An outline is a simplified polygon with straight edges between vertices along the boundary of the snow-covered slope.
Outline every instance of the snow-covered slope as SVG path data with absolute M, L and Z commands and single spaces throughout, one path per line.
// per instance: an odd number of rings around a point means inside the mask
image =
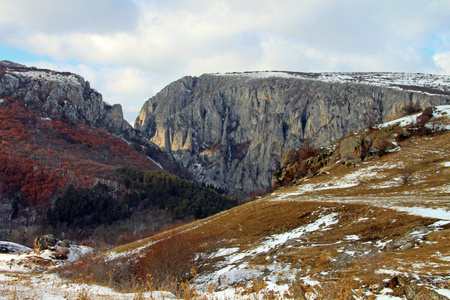
M 431 94 L 441 94 L 450 95 L 450 76 L 446 75 L 411 73 L 366 72 L 364 73 L 350 72 L 332 73 L 334 72 L 312 73 L 287 72 L 279 71 L 266 71 L 264 72 L 244 72 L 240 73 L 236 72 L 230 73 L 216 73 L 216 75 L 241 76 L 251 78 L 269 78 L 273 77 L 315 80 L 336 83 L 355 83 L 394 88 L 398 89 L 416 91 Z
M 435 133 L 422 136 L 418 135 L 398 142 L 396 148 L 381 157 L 371 159 L 348 167 L 337 161 L 330 165 L 317 176 L 304 179 L 300 184 L 281 189 L 263 198 L 183 228 L 177 235 L 192 231 L 199 236 L 207 236 L 211 232 L 224 238 L 225 242 L 213 255 L 207 268 L 197 276 L 195 283 L 200 290 L 213 285 L 218 289 L 208 297 L 243 299 L 253 297 L 263 298 L 272 293 L 281 296 L 300 288 L 308 300 L 332 297 L 331 291 L 338 293 L 344 289 L 351 294 L 381 299 L 404 299 L 404 289 L 414 290 L 418 283 L 425 299 L 449 294 L 450 254 L 448 250 L 450 238 L 450 147 L 449 116 L 450 106 L 439 106 L 432 110 L 434 118 L 429 125 L 436 129 Z M 380 125 L 375 129 L 387 134 L 391 132 L 389 127 L 405 127 L 417 122 L 418 114 Z M 139 247 L 123 252 L 118 248 L 109 254 L 112 262 L 122 254 L 137 256 L 155 243 L 156 239 L 139 243 Z M 400 275 L 402 283 L 396 283 Z
M 46 250 L 39 252 L 35 252 L 31 249 L 25 246 L 10 242 L 4 241 L 0 241 L 0 248 L 1 252 L 0 257 L 0 272 L 27 273 L 45 270 L 49 268 L 58 266 L 77 261 L 82 257 L 88 254 L 92 254 L 93 250 L 91 247 L 72 245 L 68 247 L 57 247 L 54 251 Z
M 422 114 L 420 113 L 419 113 L 411 115 L 388 122 L 381 124 L 376 127 L 381 128 L 385 128 L 397 124 L 398 126 L 405 127 L 409 125 L 417 123 L 417 118 Z M 450 105 L 442 105 L 440 106 L 436 106 L 434 110 L 433 111 L 433 117 L 436 118 L 440 118 L 446 116 L 446 117 L 450 116 Z M 450 126 L 446 125 L 441 129 L 450 130 Z

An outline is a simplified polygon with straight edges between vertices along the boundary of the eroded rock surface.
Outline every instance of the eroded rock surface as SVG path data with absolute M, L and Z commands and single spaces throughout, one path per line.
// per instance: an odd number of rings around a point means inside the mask
M 323 146 L 354 131 L 367 128 L 371 125 L 391 120 L 398 116 L 405 105 L 416 104 L 422 107 L 450 103 L 450 96 L 444 91 L 436 95 L 381 86 L 349 82 L 329 82 L 318 80 L 313 75 L 299 78 L 278 75 L 261 77 L 245 73 L 240 74 L 214 75 L 210 74 L 197 77 L 185 77 L 172 83 L 145 103 L 135 123 L 135 128 L 168 153 L 172 153 L 176 159 L 200 182 L 222 188 L 236 195 L 244 195 L 259 189 L 270 187 L 272 174 L 279 168 L 282 155 L 290 148 L 298 148 L 310 140 L 316 146 Z

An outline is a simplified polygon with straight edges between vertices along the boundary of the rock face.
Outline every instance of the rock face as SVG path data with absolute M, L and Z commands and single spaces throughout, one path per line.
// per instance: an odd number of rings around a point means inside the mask
M 48 117 L 54 119 L 62 119 L 74 125 L 84 123 L 90 126 L 103 128 L 113 134 L 118 134 L 133 135 L 133 131 L 131 125 L 124 120 L 121 106 L 117 104 L 112 106 L 105 103 L 102 98 L 101 94 L 90 88 L 90 84 L 78 75 L 66 72 L 59 72 L 48 70 L 32 68 L 6 61 L 0 61 L 0 99 L 8 97 L 13 97 L 23 99 L 27 106 L 31 108 L 38 109 L 42 112 L 44 117 Z
M 137 133 L 128 122 L 124 120 L 122 108 L 120 104 L 110 105 L 104 102 L 100 93 L 90 87 L 90 83 L 77 74 L 34 68 L 6 61 L 0 61 L 0 106 L 4 98 L 11 97 L 22 100 L 28 108 L 40 111 L 40 117 L 63 121 L 73 125 L 85 124 L 91 127 L 105 129 L 108 133 L 122 137 L 133 143 L 134 148 L 145 149 L 147 155 L 152 158 L 154 163 L 172 173 L 182 176 L 186 173 L 169 153 L 161 151 L 158 147 Z
M 332 82 L 320 80 L 320 74 L 288 74 L 282 73 L 268 74 L 242 73 L 238 74 L 214 75 L 210 74 L 197 77 L 185 77 L 170 84 L 159 93 L 145 103 L 135 123 L 135 128 L 166 152 L 170 153 L 200 182 L 222 188 L 237 196 L 241 196 L 258 189 L 264 189 L 270 186 L 272 174 L 280 167 L 279 161 L 285 151 L 291 148 L 298 148 L 307 141 L 311 142 L 316 146 L 323 146 L 356 130 L 364 129 L 373 124 L 388 121 L 397 117 L 404 106 L 414 104 L 424 107 L 434 105 L 450 103 L 450 93 L 446 90 L 436 91 L 436 95 L 421 92 L 401 90 L 406 85 L 389 86 L 365 84 L 352 80 Z M 421 90 L 416 86 L 407 86 L 414 90 Z

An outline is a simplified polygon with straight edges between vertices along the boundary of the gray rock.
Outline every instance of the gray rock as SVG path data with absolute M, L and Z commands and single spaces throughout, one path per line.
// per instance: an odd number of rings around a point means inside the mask
M 52 234 L 47 234 L 47 235 L 36 237 L 35 241 L 34 242 L 34 251 L 37 252 L 38 252 L 49 249 L 50 250 L 54 250 L 56 246 L 57 242 L 57 241 Z
M 449 300 L 449 298 L 443 295 L 439 294 L 439 293 L 424 286 L 421 286 L 417 284 L 417 283 L 413 281 L 406 285 L 405 292 L 406 299 L 411 300 Z
M 361 154 L 362 148 L 360 138 L 359 136 L 352 136 L 342 140 L 339 147 L 339 153 L 341 158 L 344 163 L 349 163 L 356 164 L 360 162 L 361 160 Z
M 272 174 L 279 169 L 281 156 L 290 148 L 297 149 L 308 140 L 312 141 L 314 146 L 324 146 L 337 139 L 346 136 L 349 132 L 367 128 L 373 124 L 392 120 L 397 117 L 404 106 L 411 103 L 418 104 L 423 107 L 433 105 L 450 103 L 448 95 L 434 95 L 391 88 L 357 83 L 334 83 L 315 80 L 277 77 L 257 78 L 243 74 L 229 75 L 216 75 L 208 74 L 197 77 L 185 77 L 170 84 L 144 104 L 135 123 L 135 128 L 166 152 L 170 153 L 200 182 L 222 188 L 237 196 L 245 195 L 255 190 L 268 188 L 271 184 Z
M 103 128 L 110 133 L 129 137 L 133 136 L 133 131 L 131 125 L 123 119 L 122 107 L 119 104 L 111 106 L 104 102 L 101 94 L 90 88 L 90 84 L 84 80 L 81 76 L 66 72 L 60 72 L 42 69 L 32 68 L 17 64 L 1 61 L 0 66 L 2 69 L 0 72 L 0 99 L 11 97 L 19 99 L 23 99 L 27 107 L 37 109 L 42 112 L 44 117 L 48 117 L 52 119 L 65 120 L 72 124 L 76 125 L 84 123 L 90 126 Z
M 417 245 L 424 237 L 427 233 L 428 234 L 431 230 L 425 226 L 421 226 L 415 228 L 401 237 L 395 240 L 394 240 L 385 246 L 385 250 L 392 251 L 402 251 L 410 249 Z
M 289 150 L 284 153 L 281 159 L 281 167 L 285 167 L 291 164 L 295 161 L 297 152 L 294 148 L 290 148 Z

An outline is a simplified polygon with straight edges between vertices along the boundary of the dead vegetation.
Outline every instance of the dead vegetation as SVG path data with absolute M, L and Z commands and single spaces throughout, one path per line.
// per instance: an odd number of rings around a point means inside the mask
M 213 292 L 232 285 L 236 290 L 236 296 L 260 296 L 264 299 L 302 299 L 314 295 L 320 299 L 370 299 L 387 287 L 392 288 L 392 296 L 403 297 L 408 293 L 430 298 L 436 285 L 448 288 L 449 273 L 450 225 L 432 226 L 438 219 L 416 216 L 399 211 L 394 207 L 449 208 L 450 156 L 450 133 L 437 132 L 432 135 L 417 135 L 397 141 L 400 151 L 387 151 L 386 155 L 358 163 L 350 168 L 338 161 L 323 166 L 319 176 L 309 176 L 299 184 L 279 189 L 272 194 L 202 220 L 189 223 L 148 238 L 118 247 L 97 257 L 88 257 L 79 264 L 74 264 L 70 273 L 90 277 L 98 283 L 123 291 L 146 291 L 160 288 L 171 291 L 186 298 L 215 299 Z M 226 264 L 231 269 L 241 264 L 252 270 L 260 271 L 260 276 L 228 284 L 225 280 L 207 281 L 209 294 L 196 283 L 206 274 L 212 274 Z M 303 232 L 300 236 L 272 246 L 267 251 L 253 252 L 257 247 L 262 245 L 271 238 L 313 224 L 326 215 L 332 215 L 336 222 L 319 226 L 316 230 Z M 278 284 L 288 284 L 291 288 L 283 296 L 266 289 L 269 276 Z M 228 262 L 228 255 L 213 255 L 220 249 L 233 249 L 244 257 Z M 284 270 L 277 274 L 275 266 Z M 374 137 L 384 134 L 378 130 Z M 291 272 L 291 278 L 283 273 Z

